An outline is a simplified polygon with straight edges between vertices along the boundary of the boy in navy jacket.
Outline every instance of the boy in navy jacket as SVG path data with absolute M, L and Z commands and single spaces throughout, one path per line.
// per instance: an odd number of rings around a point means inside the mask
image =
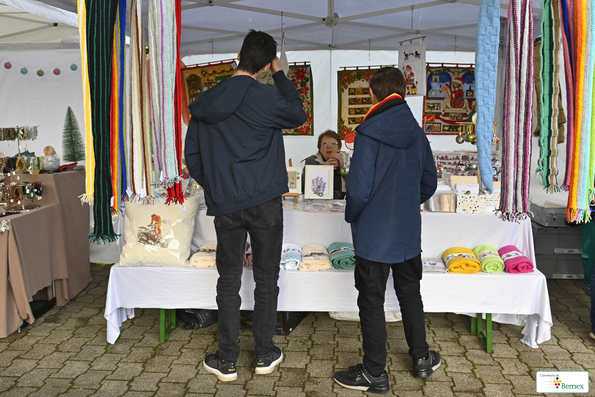
M 358 291 L 358 305 L 362 331 L 364 356 L 363 363 L 335 373 L 334 380 L 344 387 L 378 393 L 387 393 L 391 389 L 385 369 L 387 334 L 384 310 L 385 290 L 390 269 L 393 275 L 395 291 L 401 308 L 404 330 L 413 364 L 413 375 L 417 378 L 429 377 L 441 364 L 439 353 L 430 350 L 426 341 L 424 312 L 420 291 L 420 282 L 422 277 L 420 205 L 433 195 L 437 186 L 437 175 L 430 145 L 424 132 L 415 119 L 404 98 L 406 94 L 405 80 L 400 70 L 392 67 L 384 67 L 375 72 L 370 81 L 370 94 L 373 105 L 362 124 L 358 126 L 347 186 L 345 220 L 351 224 L 356 259 L 355 284 Z
M 204 189 L 208 215 L 213 215 L 217 237 L 216 265 L 219 275 L 217 286 L 219 349 L 217 353 L 207 355 L 203 362 L 204 368 L 225 382 L 237 379 L 236 362 L 240 353 L 238 341 L 240 322 L 240 291 L 247 234 L 250 234 L 253 257 L 253 275 L 255 280 L 253 333 L 255 342 L 256 374 L 272 373 L 283 357 L 282 351 L 273 342 L 277 318 L 278 281 L 281 255 L 283 228 L 282 194 L 288 192 L 288 185 L 282 129 L 298 127 L 307 120 L 298 91 L 281 69 L 280 62 L 276 55 L 276 43 L 271 36 L 263 32 L 251 30 L 245 38 L 238 56 L 240 62 L 233 76 L 200 95 L 190 107 L 191 117 L 186 138 L 185 157 L 191 175 Z M 254 77 L 270 69 L 277 87 L 259 83 Z

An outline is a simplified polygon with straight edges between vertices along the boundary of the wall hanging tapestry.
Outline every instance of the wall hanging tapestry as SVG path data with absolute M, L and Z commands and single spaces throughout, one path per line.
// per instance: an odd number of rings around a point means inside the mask
M 299 63 L 292 63 L 288 68 L 287 77 L 294 83 L 300 94 L 304 110 L 307 115 L 307 121 L 299 127 L 294 129 L 286 129 L 282 130 L 283 135 L 313 135 L 313 86 L 311 65 L 306 62 Z M 258 78 L 261 83 L 274 85 L 274 80 L 270 72 L 269 72 Z
M 365 116 L 372 105 L 371 99 L 369 95 L 369 80 L 378 68 L 361 68 L 340 70 L 337 72 L 338 90 L 338 126 L 337 131 L 342 139 L 348 134 L 355 133 L 355 128 L 364 121 Z
M 423 127 L 426 134 L 435 135 L 447 135 L 474 134 L 475 128 L 472 117 L 476 110 L 476 100 L 475 93 L 476 87 L 474 69 L 473 65 L 445 64 L 435 65 L 427 64 L 426 72 L 427 76 L 427 91 L 424 100 Z
M 518 221 L 530 215 L 528 204 L 530 180 L 531 156 L 531 142 L 532 124 L 531 120 L 533 89 L 533 27 L 532 0 L 512 0 L 509 5 L 508 36 L 505 76 L 503 131 L 502 141 L 503 145 L 503 164 L 500 203 L 497 213 L 503 220 Z
M 406 81 L 407 91 L 407 96 L 423 96 L 426 91 L 426 44 L 425 37 L 401 42 L 401 46 L 399 48 L 399 60 L 398 64 L 401 71 L 402 71 Z M 417 40 L 420 42 L 412 43 L 413 40 Z M 408 42 L 410 44 L 402 44 Z
M 225 61 L 211 62 L 205 64 L 201 64 L 186 66 L 182 67 L 183 90 L 182 93 L 185 105 L 183 111 L 184 123 L 188 125 L 190 118 L 190 114 L 188 106 L 196 100 L 201 93 L 215 86 L 218 82 L 226 79 L 232 76 L 238 64 L 233 60 L 223 60 Z

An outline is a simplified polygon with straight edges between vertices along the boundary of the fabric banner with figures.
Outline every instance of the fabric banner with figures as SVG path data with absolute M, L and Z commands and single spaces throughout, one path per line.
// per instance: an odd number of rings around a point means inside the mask
M 401 45 L 399 48 L 399 57 L 398 66 L 403 73 L 406 81 L 407 91 L 407 96 L 424 96 L 426 89 L 426 76 L 425 72 L 426 64 L 426 44 L 425 39 L 421 39 L 421 42 L 417 43 Z
M 437 135 L 453 135 L 474 133 L 475 128 L 473 117 L 476 111 L 475 85 L 474 67 L 470 65 L 463 66 L 457 65 L 427 66 L 427 87 L 423 113 L 423 127 L 426 134 Z

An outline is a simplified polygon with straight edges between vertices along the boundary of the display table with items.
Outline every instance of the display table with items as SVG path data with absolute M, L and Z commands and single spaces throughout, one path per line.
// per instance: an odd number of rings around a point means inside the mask
M 23 186 L 37 186 L 42 187 L 29 198 L 25 187 L 22 203 L 6 201 L 9 209 L 22 212 L 0 218 L 10 225 L 10 229 L 0 234 L 0 242 L 1 252 L 7 252 L 0 261 L 4 276 L 0 286 L 0 303 L 1 317 L 7 321 L 0 321 L 0 337 L 5 337 L 20 328 L 25 320 L 29 324 L 35 320 L 29 303 L 39 290 L 48 287 L 47 294 L 41 293 L 49 299 L 53 297 L 52 284 L 54 284 L 56 304 L 61 307 L 81 292 L 91 282 L 88 235 L 89 229 L 89 212 L 87 207 L 81 204 L 79 196 L 84 191 L 85 175 L 83 171 L 69 171 L 51 174 L 40 174 L 16 173 L 4 178 L 5 185 L 10 186 L 13 182 Z M 23 212 L 22 207 L 29 208 L 40 207 Z
M 491 273 L 462 274 L 425 272 L 422 282 L 422 292 L 425 312 L 448 312 L 466 314 L 491 314 L 493 321 L 523 326 L 523 342 L 532 347 L 549 339 L 552 320 L 546 279 L 538 270 L 526 274 Z M 153 266 L 112 266 L 106 299 L 107 341 L 114 344 L 120 333 L 120 327 L 126 319 L 134 317 L 134 308 L 157 308 L 162 309 L 193 308 L 216 309 L 216 288 L 217 272 L 215 268 L 197 268 L 189 266 L 171 267 L 158 267 Z M 513 244 L 531 260 L 535 260 L 530 219 L 519 223 L 503 222 L 492 214 L 422 213 L 422 256 L 430 258 L 441 257 L 445 250 L 454 246 L 473 247 L 487 243 L 498 248 Z M 279 282 L 280 290 L 278 311 L 334 311 L 357 312 L 357 291 L 354 286 L 353 270 L 332 269 L 313 272 L 282 269 Z M 340 212 L 317 213 L 286 210 L 284 214 L 284 241 L 301 246 L 314 242 L 327 246 L 338 241 L 351 242 L 350 226 L 344 221 L 344 214 Z M 216 240 L 212 217 L 207 217 L 204 210 L 199 210 L 195 222 L 192 246 L 197 247 L 204 242 Z M 250 269 L 245 269 L 241 288 L 242 310 L 253 310 L 253 294 L 254 284 Z M 385 306 L 386 311 L 399 311 L 399 305 L 389 284 Z

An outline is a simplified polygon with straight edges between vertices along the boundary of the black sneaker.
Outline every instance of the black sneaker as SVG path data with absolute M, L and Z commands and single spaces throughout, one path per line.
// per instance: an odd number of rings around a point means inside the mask
M 274 372 L 275 368 L 281 361 L 283 357 L 283 354 L 280 348 L 274 345 L 270 354 L 264 357 L 256 357 L 255 374 L 268 374 Z
M 339 371 L 334 374 L 334 380 L 340 385 L 346 388 L 351 389 L 365 391 L 372 393 L 383 394 L 390 392 L 390 387 L 387 374 L 385 370 L 380 376 L 375 377 L 370 374 L 362 363 L 357 365 L 349 367 L 348 371 Z
M 413 367 L 413 376 L 416 378 L 427 378 L 431 376 L 436 369 L 440 367 L 441 363 L 441 359 L 439 354 L 435 351 L 430 350 L 427 357 L 422 358 L 415 361 Z
M 228 361 L 221 358 L 218 351 L 214 354 L 210 354 L 206 356 L 203 362 L 203 365 L 206 370 L 216 375 L 218 379 L 225 382 L 232 381 L 237 379 L 236 363 L 232 361 Z

